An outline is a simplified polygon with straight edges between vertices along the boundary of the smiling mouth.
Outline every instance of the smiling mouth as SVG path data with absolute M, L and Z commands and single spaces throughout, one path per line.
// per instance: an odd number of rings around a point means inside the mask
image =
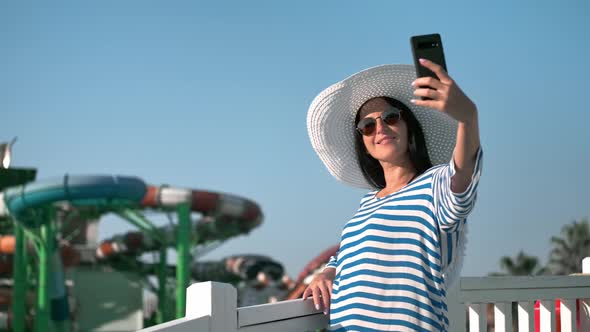
M 386 143 L 390 141 L 392 141 L 396 138 L 394 137 L 385 137 L 381 139 L 376 143 L 379 144 Z

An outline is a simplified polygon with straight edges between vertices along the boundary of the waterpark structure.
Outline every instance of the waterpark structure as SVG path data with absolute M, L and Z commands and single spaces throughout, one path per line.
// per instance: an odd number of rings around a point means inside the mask
M 236 255 L 217 261 L 196 261 L 199 252 L 208 250 L 233 237 L 246 234 L 262 224 L 263 214 L 258 204 L 248 199 L 231 194 L 148 184 L 138 177 L 110 175 L 67 175 L 36 181 L 36 169 L 13 168 L 3 165 L 0 169 L 0 330 L 25 331 L 116 331 L 133 330 L 183 317 L 185 313 L 186 290 L 191 282 L 211 280 L 232 283 L 244 291 L 240 295 L 243 304 L 263 303 L 301 296 L 306 277 L 327 262 L 330 253 L 324 253 L 310 263 L 295 282 L 286 276 L 280 263 L 261 255 Z M 101 218 L 107 214 L 117 216 L 137 229 L 98 242 L 97 229 Z M 157 225 L 147 214 L 164 214 L 171 217 L 166 225 Z M 170 250 L 175 250 L 175 257 L 171 257 Z

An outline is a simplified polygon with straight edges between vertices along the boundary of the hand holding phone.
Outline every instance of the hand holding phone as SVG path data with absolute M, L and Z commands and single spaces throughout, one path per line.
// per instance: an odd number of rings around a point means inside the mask
M 429 69 L 420 64 L 419 59 L 423 58 L 431 61 L 443 67 L 447 71 L 442 42 L 441 38 L 439 34 L 431 34 L 427 35 L 411 36 L 411 45 L 417 77 L 431 77 L 439 79 L 436 74 Z M 422 97 L 423 100 L 429 100 L 429 98 Z
M 440 35 L 436 34 L 431 35 L 415 36 L 411 38 L 412 47 L 416 69 L 417 79 L 414 83 L 419 85 L 414 92 L 415 96 L 420 96 L 422 100 L 412 100 L 415 105 L 436 109 L 447 114 L 457 121 L 466 123 L 474 120 L 477 121 L 477 108 L 471 99 L 466 95 L 452 78 L 448 75 Z M 436 81 L 434 82 L 424 77 L 433 77 Z M 423 65 L 418 59 L 426 59 Z M 435 99 L 427 98 L 426 96 L 434 98 Z

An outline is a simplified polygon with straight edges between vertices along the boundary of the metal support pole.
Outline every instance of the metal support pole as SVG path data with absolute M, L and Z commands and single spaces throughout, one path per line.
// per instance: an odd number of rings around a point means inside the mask
M 159 324 L 164 323 L 169 317 L 167 309 L 167 298 L 166 294 L 167 276 L 167 246 L 163 245 L 160 249 L 159 258 L 158 283 L 159 281 L 158 298 L 158 310 L 156 318 L 156 322 Z
M 189 269 L 191 262 L 190 248 L 191 232 L 190 207 L 188 203 L 182 203 L 177 206 L 178 219 L 177 236 L 177 263 L 176 276 L 177 280 L 176 291 L 176 318 L 181 318 L 185 316 L 186 300 L 186 293 L 189 282 Z
M 54 245 L 53 222 L 55 214 L 53 207 L 46 207 L 43 211 L 43 215 L 44 219 L 41 223 L 40 229 L 41 241 L 41 247 L 38 254 L 39 258 L 39 272 L 37 280 L 37 298 L 35 324 L 35 332 L 44 332 L 49 330 L 50 316 L 49 289 L 50 266 L 50 261 Z
M 164 236 L 158 230 L 152 222 L 151 222 L 140 213 L 138 211 L 130 209 L 123 209 L 116 212 L 117 215 L 126 220 L 162 243 L 164 240 Z
M 25 299 L 27 287 L 27 278 L 26 274 L 27 262 L 26 239 L 23 228 L 17 223 L 13 223 L 16 243 L 13 269 L 14 273 L 13 302 L 12 309 L 14 314 L 13 325 L 13 330 L 16 332 L 25 332 L 25 327 L 26 303 Z

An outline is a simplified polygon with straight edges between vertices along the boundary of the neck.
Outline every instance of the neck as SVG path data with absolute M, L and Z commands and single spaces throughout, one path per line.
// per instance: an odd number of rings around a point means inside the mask
M 406 185 L 416 176 L 417 172 L 409 160 L 409 158 L 403 162 L 395 164 L 386 162 L 380 162 L 383 169 L 386 186 L 379 192 L 385 195 L 392 193 L 397 191 Z

